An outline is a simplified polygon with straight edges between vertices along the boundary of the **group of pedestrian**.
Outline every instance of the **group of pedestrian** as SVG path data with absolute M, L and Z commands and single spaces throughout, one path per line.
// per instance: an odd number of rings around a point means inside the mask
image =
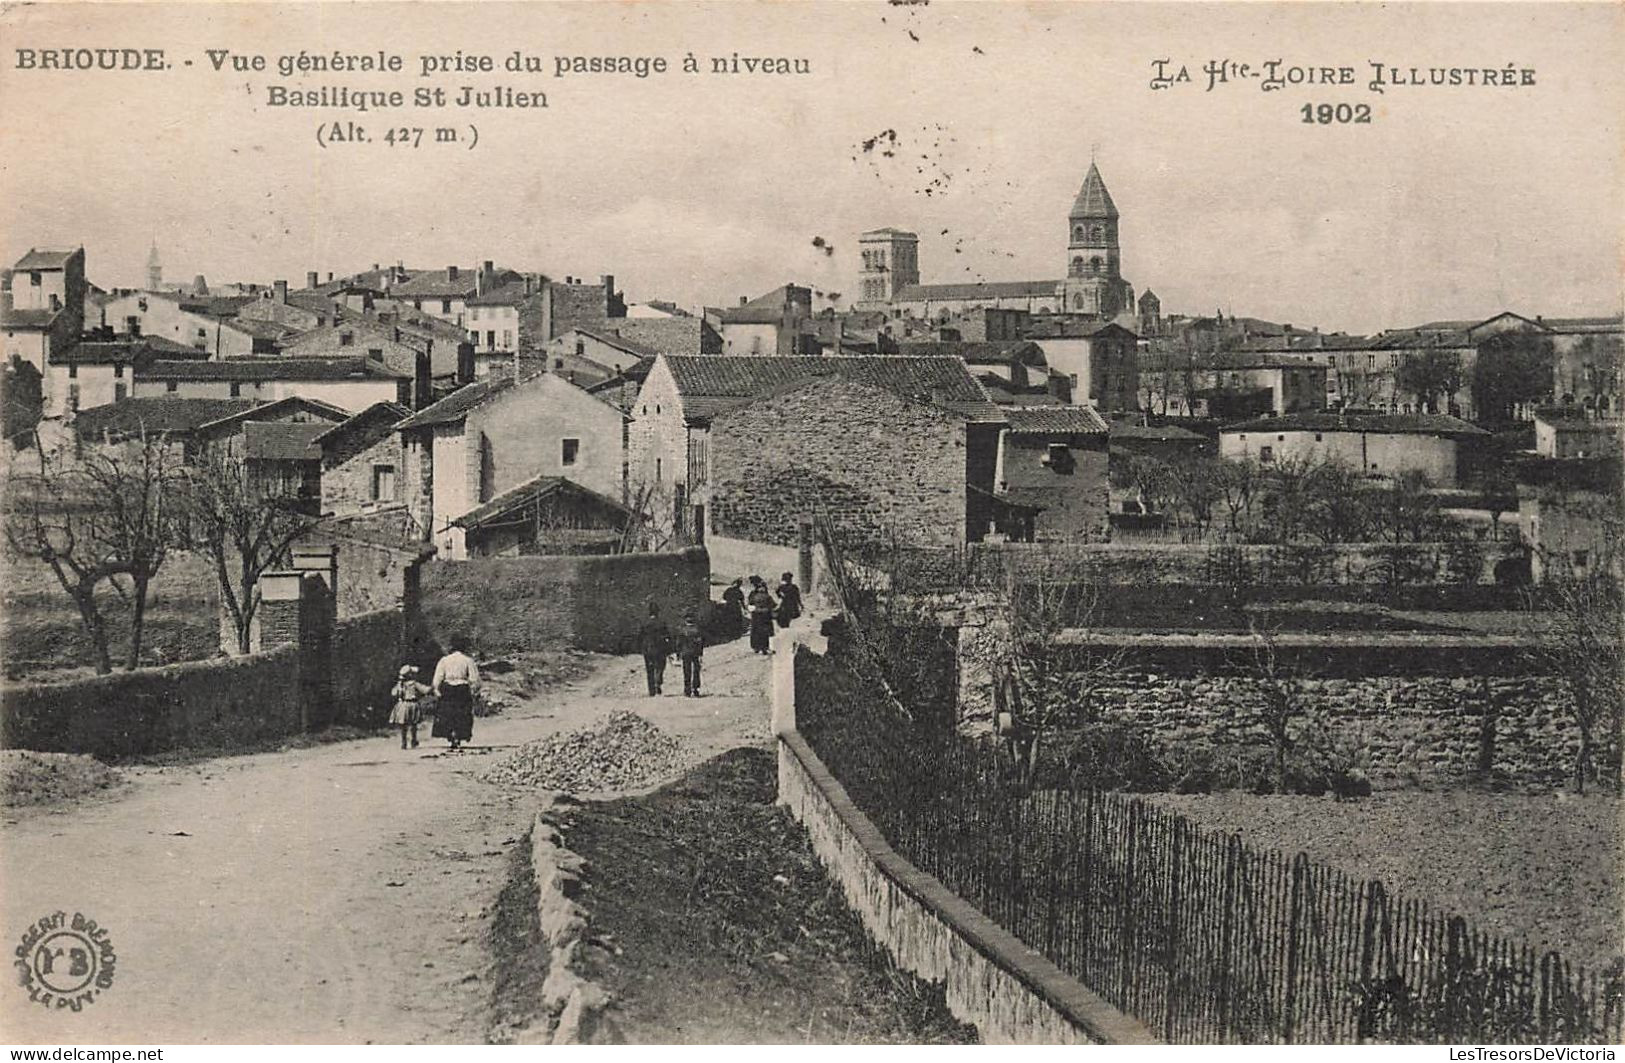
M 473 704 L 480 688 L 480 674 L 464 637 L 450 639 L 450 651 L 439 659 L 430 684 L 419 682 L 416 665 L 403 665 L 391 693 L 394 703 L 388 722 L 399 730 L 402 749 L 419 747 L 418 729 L 430 697 L 435 701 L 432 737 L 447 739 L 454 753 L 472 738 Z M 699 697 L 705 635 L 694 609 L 686 610 L 675 634 L 662 618 L 657 603 L 649 601 L 646 618 L 638 631 L 637 644 L 644 659 L 648 694 L 657 697 L 663 692 L 664 671 L 669 658 L 674 655 L 682 662 L 684 697 Z M 737 578 L 722 594 L 724 625 L 734 631 L 747 625 L 752 652 L 770 655 L 773 626 L 786 628 L 802 614 L 801 592 L 791 572 L 784 572 L 778 586 L 771 592 L 761 576 L 749 576 L 751 590 L 746 594 Z
M 749 576 L 751 589 L 747 597 L 741 586 L 742 580 L 736 579 L 723 594 L 725 611 L 731 620 L 743 620 L 748 629 L 752 653 L 771 654 L 771 639 L 775 621 L 780 628 L 787 628 L 802 612 L 801 594 L 792 573 L 784 572 L 779 586 L 771 592 L 762 578 L 756 575 Z
M 479 691 L 481 680 L 477 664 L 468 653 L 469 647 L 466 638 L 452 638 L 450 651 L 440 658 L 429 685 L 418 681 L 419 672 L 416 666 L 408 664 L 401 667 L 392 694 L 394 703 L 389 719 L 390 724 L 399 729 L 402 749 L 417 748 L 419 744 L 418 730 L 424 711 L 424 705 L 431 696 L 435 699 L 434 718 L 431 737 L 448 739 L 451 751 L 458 752 L 472 737 L 473 703 Z

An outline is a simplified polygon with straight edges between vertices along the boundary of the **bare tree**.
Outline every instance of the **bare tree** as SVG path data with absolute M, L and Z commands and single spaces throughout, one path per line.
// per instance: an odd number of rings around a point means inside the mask
M 1244 536 L 1252 529 L 1253 507 L 1259 493 L 1261 482 L 1258 466 L 1249 460 L 1222 459 L 1216 468 L 1227 513 L 1228 532 L 1234 537 Z
M 1043 576 L 1018 577 L 1013 567 L 1007 567 L 987 648 L 993 679 L 995 725 L 1017 785 L 1030 785 L 1036 774 L 1046 738 L 1059 728 L 1082 722 L 1094 716 L 1100 687 L 1121 670 L 1123 651 L 1103 646 L 1094 631 L 1100 592 L 1097 584 L 1056 582 Z
M 305 502 L 274 484 L 262 483 L 251 474 L 246 462 L 223 450 L 207 452 L 187 467 L 180 516 L 180 541 L 212 562 L 223 601 L 234 622 L 237 654 L 249 653 L 251 625 L 257 608 L 256 588 L 261 575 L 285 562 L 292 544 L 316 523 Z
M 77 610 L 83 628 L 92 645 L 97 674 L 108 674 L 112 669 L 107 628 L 97 597 L 98 586 L 122 571 L 122 560 L 105 553 L 100 526 L 106 519 L 84 477 L 78 471 L 40 453 L 38 474 L 12 476 L 7 488 L 5 533 L 8 550 L 19 559 L 38 560 L 48 565 Z
M 1618 793 L 1621 788 L 1620 763 L 1622 719 L 1625 715 L 1625 657 L 1621 651 L 1622 597 L 1619 576 L 1606 557 L 1588 573 L 1557 572 L 1531 594 L 1529 605 L 1544 610 L 1552 623 L 1531 655 L 1562 682 L 1569 695 L 1566 704 L 1579 736 L 1572 778 L 1573 790 L 1583 794 L 1599 739 L 1608 749 L 1607 783 Z
M 1251 643 L 1245 663 L 1245 670 L 1257 683 L 1258 697 L 1252 708 L 1252 716 L 1268 737 L 1271 745 L 1273 782 L 1275 793 L 1286 793 L 1286 759 L 1292 747 L 1292 730 L 1296 722 L 1308 712 L 1298 671 L 1282 656 L 1274 633 L 1249 620 Z
M 176 511 L 179 464 L 172 450 L 161 437 L 143 435 L 116 448 L 96 448 L 84 455 L 80 472 L 105 513 L 90 531 L 105 557 L 118 560 L 119 570 L 109 581 L 128 601 L 131 611 L 131 628 L 126 667 L 133 671 L 139 664 L 149 586 L 166 560 L 177 535 Z M 127 578 L 132 586 L 126 595 L 118 578 Z

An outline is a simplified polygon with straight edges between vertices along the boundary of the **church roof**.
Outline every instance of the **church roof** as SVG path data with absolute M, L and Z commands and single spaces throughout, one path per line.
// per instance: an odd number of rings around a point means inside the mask
M 1070 217 L 1084 217 L 1117 219 L 1119 214 L 1106 188 L 1096 165 L 1092 163 L 1070 212 Z
M 973 299 L 1055 297 L 1063 283 L 1058 280 L 1039 281 L 979 282 L 910 285 L 901 289 L 893 300 L 897 303 Z

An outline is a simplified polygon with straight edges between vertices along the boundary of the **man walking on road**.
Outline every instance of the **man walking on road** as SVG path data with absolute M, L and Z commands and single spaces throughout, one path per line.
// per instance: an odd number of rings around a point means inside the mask
M 648 617 L 640 629 L 638 640 L 645 664 L 649 696 L 657 696 L 662 693 L 663 675 L 667 659 L 672 649 L 672 639 L 670 629 L 660 617 L 658 605 L 651 600 L 648 605 Z
M 698 697 L 700 693 L 701 663 L 704 645 L 704 638 L 694 610 L 690 609 L 685 614 L 683 623 L 679 627 L 676 639 L 676 649 L 683 665 L 684 697 Z

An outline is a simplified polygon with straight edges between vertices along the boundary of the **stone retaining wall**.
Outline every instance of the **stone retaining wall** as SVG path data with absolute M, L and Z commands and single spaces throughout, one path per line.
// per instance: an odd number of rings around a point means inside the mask
M 905 968 L 929 981 L 946 983 L 946 1004 L 957 1018 L 975 1025 L 985 1043 L 1069 1043 L 1144 1044 L 1155 1040 L 1148 1028 L 1118 1011 L 896 853 L 850 799 L 795 728 L 795 634 L 787 632 L 778 637 L 773 676 L 773 706 L 779 765 L 779 800 L 808 831 L 814 851 L 870 933 Z
M 96 676 L 65 683 L 8 686 L 0 691 L 0 714 L 3 718 L 1 746 L 47 752 L 81 753 L 106 758 L 146 755 L 187 747 L 224 748 L 297 733 L 301 728 L 300 652 L 294 645 L 284 645 L 263 653 Z

